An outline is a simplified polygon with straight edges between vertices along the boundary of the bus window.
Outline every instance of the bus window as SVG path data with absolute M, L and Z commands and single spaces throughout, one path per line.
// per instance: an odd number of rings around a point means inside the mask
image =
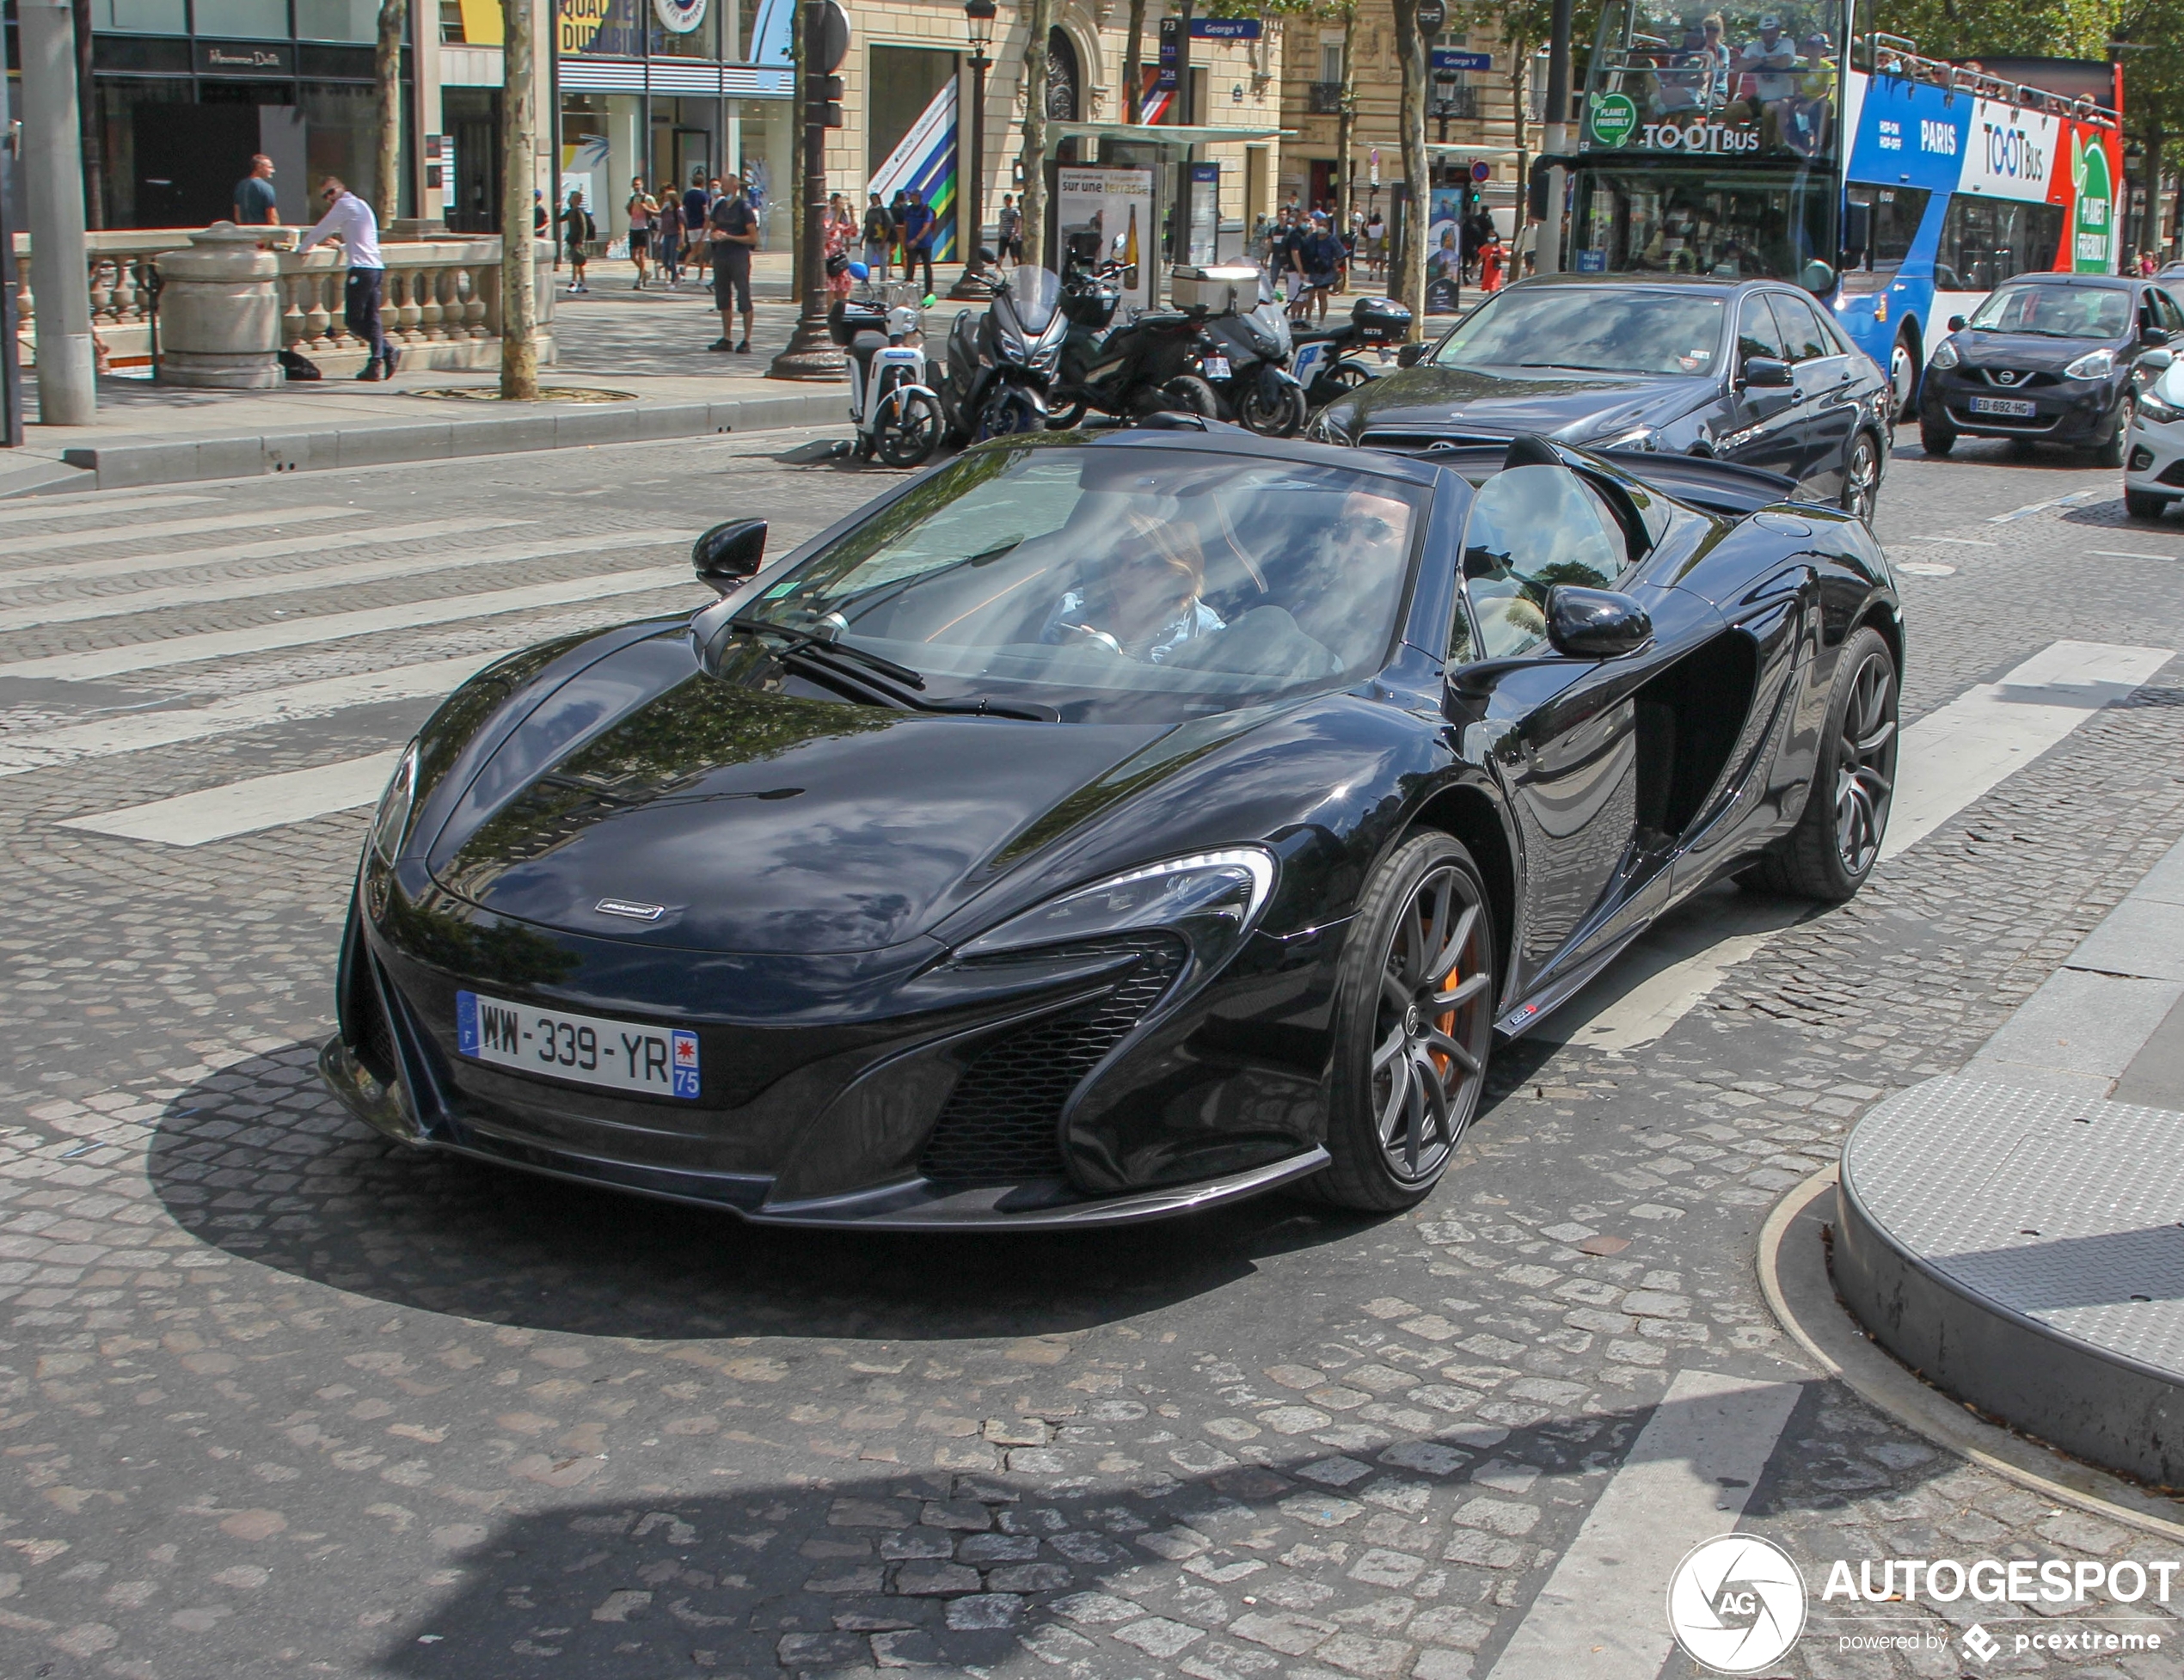
M 1945 216 L 1935 264 L 1935 285 L 1940 291 L 1985 292 L 2019 273 L 2053 271 L 2062 237 L 2064 208 L 1960 193 L 1953 196 Z
M 1834 191 L 1823 171 L 1766 173 L 1669 167 L 1653 169 L 1589 168 L 1579 173 L 1573 238 L 1578 271 L 1691 273 L 1724 279 L 1774 278 L 1799 282 L 1809 261 L 1835 252 Z
M 1866 186 L 1852 183 L 1846 193 L 1850 203 L 1867 206 L 1867 239 L 1863 250 L 1844 250 L 1842 266 L 1845 289 L 1853 293 L 1869 293 L 1883 290 L 1898 272 L 1906 257 L 1926 214 L 1932 193 L 1924 189 Z

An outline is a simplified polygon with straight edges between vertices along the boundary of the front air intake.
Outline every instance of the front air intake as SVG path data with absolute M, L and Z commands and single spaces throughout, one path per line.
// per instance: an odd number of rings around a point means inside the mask
M 984 1046 L 970 1062 L 945 1105 L 917 1164 L 926 1179 L 952 1186 L 1066 1177 L 1060 1145 L 1060 1118 L 1066 1102 L 1088 1074 L 1138 1023 L 1170 984 L 1184 960 L 1181 946 L 1164 940 L 1146 947 L 1101 995 L 1063 1014 L 1030 1023 Z

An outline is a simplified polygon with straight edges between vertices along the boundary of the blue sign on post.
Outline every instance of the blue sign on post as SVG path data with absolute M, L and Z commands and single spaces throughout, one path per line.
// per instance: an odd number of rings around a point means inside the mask
M 1492 56 L 1488 53 L 1452 48 L 1433 47 L 1431 56 L 1432 67 L 1434 71 L 1485 71 L 1492 70 Z
M 1179 20 L 1171 16 L 1160 19 L 1157 68 L 1155 86 L 1156 90 L 1174 92 L 1178 85 L 1178 51 Z
M 1191 34 L 1193 39 L 1227 40 L 1255 40 L 1261 38 L 1262 21 L 1255 18 L 1234 18 L 1209 17 L 1192 19 Z

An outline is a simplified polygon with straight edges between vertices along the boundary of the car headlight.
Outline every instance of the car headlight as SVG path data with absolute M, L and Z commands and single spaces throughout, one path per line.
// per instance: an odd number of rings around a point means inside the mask
M 1015 954 L 1130 932 L 1163 931 L 1180 935 L 1191 948 L 1195 973 L 1208 973 L 1230 956 L 1249 934 L 1272 892 L 1276 868 L 1273 855 L 1255 848 L 1240 848 L 1185 856 L 1133 869 L 1071 891 L 1026 911 L 957 948 L 960 960 Z
M 2168 424 L 2184 418 L 2184 410 L 2162 398 L 2150 389 L 2140 393 L 2137 400 L 2137 414 L 2141 419 Z
M 1930 365 L 1936 369 L 1948 370 L 1958 365 L 1960 359 L 1958 350 L 1952 340 L 1945 339 L 1935 350 L 1930 359 Z
M 379 802 L 370 831 L 370 845 L 380 858 L 390 867 L 395 862 L 406 833 L 415 798 L 420 752 L 414 741 L 405 750 Z
M 1602 438 L 1586 446 L 1598 450 L 1635 450 L 1649 451 L 1656 448 L 1659 438 L 1658 429 L 1651 426 L 1643 424 L 1623 430 L 1610 437 Z
M 2105 377 L 2112 372 L 2115 365 L 2114 353 L 2107 346 L 2089 353 L 2069 364 L 2063 371 L 2067 377 L 2090 379 Z

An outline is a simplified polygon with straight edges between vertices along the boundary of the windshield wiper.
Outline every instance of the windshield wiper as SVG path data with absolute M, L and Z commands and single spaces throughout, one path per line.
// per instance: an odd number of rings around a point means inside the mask
M 1602 371 L 1622 374 L 1638 371 L 1631 369 L 1596 365 L 1573 364 L 1565 362 L 1522 362 L 1517 365 L 1521 367 L 1555 369 L 1567 371 Z
M 855 659 L 910 688 L 922 690 L 926 684 L 922 673 L 883 657 L 813 631 L 781 624 L 752 616 L 744 616 L 731 620 L 731 628 L 746 634 L 770 634 L 785 638 L 789 644 L 784 653 L 824 650 L 828 655 Z
M 799 632 L 788 632 L 797 638 L 778 655 L 780 661 L 852 698 L 927 714 L 1006 717 L 1040 722 L 1059 722 L 1058 709 L 1038 702 L 998 700 L 983 696 L 942 701 L 923 696 L 924 679 L 921 674 L 860 650 Z M 850 654 L 863 664 L 852 665 L 840 661 L 840 655 Z

